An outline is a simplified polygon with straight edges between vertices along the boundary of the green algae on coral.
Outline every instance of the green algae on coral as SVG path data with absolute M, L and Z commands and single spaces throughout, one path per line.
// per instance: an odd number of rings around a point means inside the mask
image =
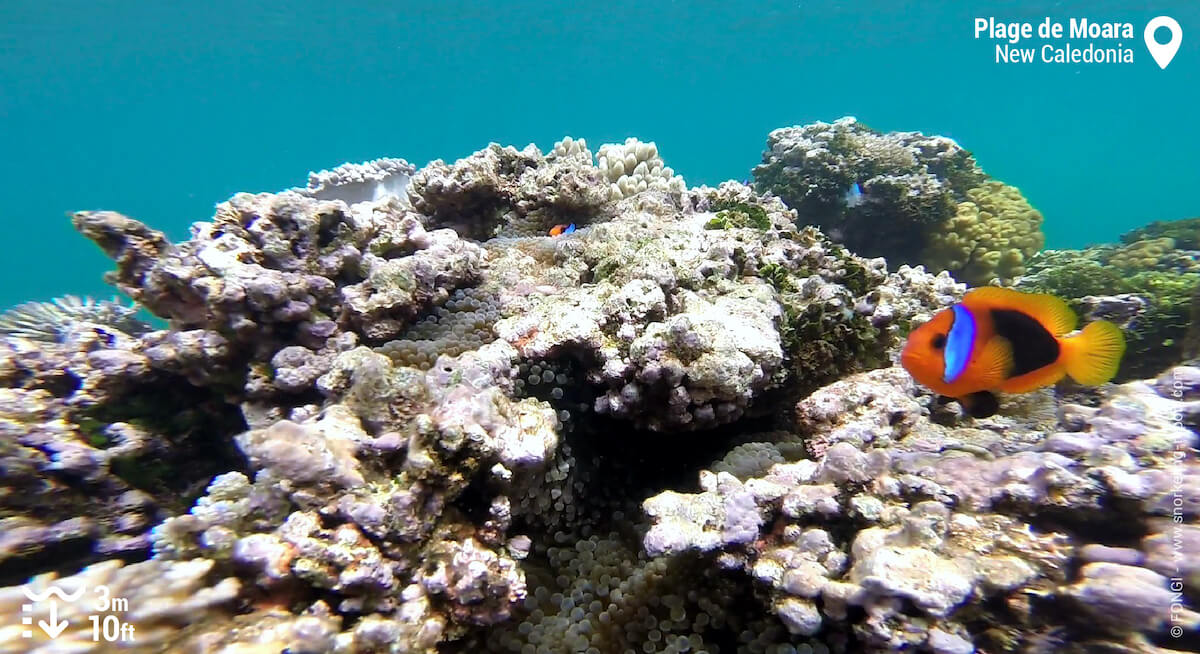
M 760 206 L 744 203 L 736 203 L 726 208 L 714 207 L 716 215 L 705 224 L 705 229 L 725 229 L 751 227 L 762 230 L 771 228 L 771 222 L 766 210 Z
M 1018 287 L 1027 290 L 1053 294 L 1066 300 L 1077 313 L 1086 314 L 1090 306 L 1083 298 L 1128 295 L 1138 297 L 1141 308 L 1124 327 L 1127 347 L 1117 379 L 1124 380 L 1153 376 L 1184 359 L 1183 343 L 1191 322 L 1192 300 L 1200 282 L 1200 271 L 1180 271 L 1165 263 L 1176 260 L 1156 246 L 1152 249 L 1140 245 L 1145 240 L 1121 247 L 1099 246 L 1081 250 L 1046 251 L 1034 257 L 1030 265 L 1030 274 L 1019 280 Z M 1148 252 L 1154 252 L 1154 256 L 1142 256 Z

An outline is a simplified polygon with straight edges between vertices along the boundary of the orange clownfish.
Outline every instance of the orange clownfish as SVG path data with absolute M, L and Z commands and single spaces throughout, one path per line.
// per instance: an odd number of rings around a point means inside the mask
M 988 417 L 998 410 L 998 401 L 993 392 L 1024 393 L 1056 383 L 1065 375 L 1084 385 L 1100 385 L 1115 377 L 1125 346 L 1123 334 L 1115 324 L 1101 320 L 1090 322 L 1080 333 L 1068 335 L 1076 329 L 1077 317 L 1064 301 L 1051 295 L 1026 293 L 998 287 L 985 287 L 969 291 L 961 302 L 939 313 L 911 333 L 901 356 L 901 365 L 919 382 L 941 395 L 955 398 L 973 417 Z
M 576 226 L 573 222 L 569 224 L 558 224 L 552 227 L 549 231 L 549 236 L 554 237 L 572 233 L 576 230 Z

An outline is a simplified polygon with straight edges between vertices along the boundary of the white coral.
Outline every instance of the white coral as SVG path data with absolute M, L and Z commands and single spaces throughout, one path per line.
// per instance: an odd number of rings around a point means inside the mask
M 655 189 L 672 193 L 681 193 L 687 188 L 683 178 L 675 174 L 673 169 L 665 165 L 654 142 L 644 143 L 630 136 L 623 144 L 606 144 L 601 146 L 598 153 L 598 166 L 604 177 L 610 184 L 610 198 L 615 201 L 631 196 L 646 190 Z

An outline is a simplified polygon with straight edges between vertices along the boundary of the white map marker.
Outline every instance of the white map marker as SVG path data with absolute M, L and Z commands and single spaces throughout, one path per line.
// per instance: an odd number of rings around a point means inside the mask
M 1182 30 L 1177 21 L 1167 16 L 1159 16 L 1149 21 L 1144 30 L 1144 40 L 1150 53 L 1160 68 L 1165 69 L 1172 60 L 1179 48 L 1182 40 Z M 1154 35 L 1156 30 L 1161 27 L 1166 27 L 1171 33 L 1170 41 L 1165 44 L 1158 43 Z

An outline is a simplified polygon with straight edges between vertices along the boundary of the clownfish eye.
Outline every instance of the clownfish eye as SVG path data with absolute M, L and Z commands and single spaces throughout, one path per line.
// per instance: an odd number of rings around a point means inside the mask
M 934 335 L 931 344 L 934 349 L 940 350 L 944 348 L 947 342 L 947 338 L 945 334 L 939 334 Z

